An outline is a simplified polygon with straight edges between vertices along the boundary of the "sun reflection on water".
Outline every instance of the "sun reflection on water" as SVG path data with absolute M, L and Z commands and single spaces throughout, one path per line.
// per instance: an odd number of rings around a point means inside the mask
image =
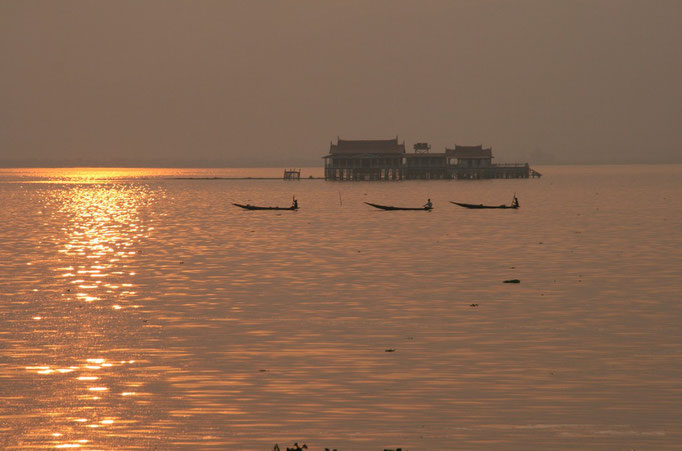
M 58 191 L 56 200 L 60 205 L 58 214 L 66 216 L 67 221 L 62 230 L 67 235 L 59 252 L 66 264 L 60 265 L 53 269 L 72 285 L 74 289 L 67 289 L 66 297 L 85 302 L 95 302 L 115 298 L 118 302 L 112 305 L 114 309 L 121 309 L 126 298 L 136 293 L 128 288 L 135 286 L 126 276 L 134 276 L 136 272 L 127 270 L 127 261 L 136 255 L 135 245 L 149 236 L 149 227 L 144 226 L 139 215 L 140 209 L 150 200 L 149 192 L 142 186 L 135 186 L 123 184 L 106 184 L 102 185 L 83 185 L 67 190 Z
M 109 182 L 65 184 L 58 189 L 44 191 L 44 216 L 58 226 L 55 234 L 43 241 L 51 245 L 51 257 L 46 251 L 38 259 L 27 262 L 27 266 L 44 269 L 44 274 L 54 274 L 52 282 L 31 290 L 42 301 L 29 317 L 34 328 L 17 329 L 22 336 L 14 339 L 14 349 L 7 350 L 7 356 L 26 363 L 18 366 L 33 377 L 22 379 L 23 389 L 17 388 L 17 393 L 28 393 L 34 384 L 42 386 L 40 397 L 33 401 L 26 399 L 22 407 L 18 403 L 15 414 L 26 418 L 28 422 L 17 445 L 30 447 L 47 439 L 53 448 L 107 447 L 112 434 L 103 432 L 108 429 L 121 427 L 121 417 L 127 425 L 137 421 L 129 416 L 135 404 L 147 402 L 138 371 L 139 353 L 135 351 L 134 335 L 140 331 L 139 302 L 129 302 L 136 294 L 137 278 L 143 273 L 136 259 L 145 240 L 149 238 L 154 217 L 144 217 L 143 210 L 152 203 L 157 192 L 142 184 Z M 99 173 L 92 175 L 92 179 L 117 175 Z M 50 418 L 46 421 L 30 422 L 29 418 Z M 78 177 L 89 177 L 83 171 Z

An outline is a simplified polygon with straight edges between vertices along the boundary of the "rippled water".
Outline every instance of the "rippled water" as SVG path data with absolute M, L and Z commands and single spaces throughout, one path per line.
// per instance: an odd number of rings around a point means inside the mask
M 682 441 L 682 232 L 682 166 L 677 166 L 543 167 L 541 180 L 449 181 L 385 183 L 259 180 L 185 180 L 181 178 L 280 176 L 281 170 L 0 170 L 0 447 L 171 448 L 270 449 L 305 442 L 310 449 L 369 450 L 401 447 L 413 450 L 473 448 L 676 448 Z M 466 211 L 447 202 L 508 203 L 515 191 L 520 198 L 521 210 Z M 266 205 L 289 205 L 293 194 L 299 199 L 300 211 L 248 212 L 230 205 L 235 201 Z M 363 201 L 408 206 L 422 205 L 429 197 L 436 205 L 433 212 L 384 212 L 371 209 Z

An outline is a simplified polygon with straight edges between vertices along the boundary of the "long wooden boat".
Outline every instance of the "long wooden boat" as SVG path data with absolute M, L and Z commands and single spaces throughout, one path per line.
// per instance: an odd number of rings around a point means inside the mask
M 492 206 L 480 204 L 473 204 L 461 203 L 450 201 L 452 203 L 461 207 L 472 209 L 515 209 L 519 208 L 518 204 L 506 205 Z
M 256 206 L 247 204 L 243 204 L 233 203 L 233 205 L 247 210 L 297 210 L 299 206 L 295 205 L 288 207 L 272 207 Z
M 383 210 L 387 210 L 391 211 L 396 210 L 423 210 L 428 211 L 432 210 L 433 207 L 400 207 L 388 206 L 370 203 L 368 202 L 363 202 L 366 204 L 379 209 Z

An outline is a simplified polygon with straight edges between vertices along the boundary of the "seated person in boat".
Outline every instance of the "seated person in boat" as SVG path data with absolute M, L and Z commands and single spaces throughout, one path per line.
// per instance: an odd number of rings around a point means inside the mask
M 427 202 L 424 206 L 424 208 L 431 209 L 433 204 L 432 203 L 430 197 L 427 201 Z

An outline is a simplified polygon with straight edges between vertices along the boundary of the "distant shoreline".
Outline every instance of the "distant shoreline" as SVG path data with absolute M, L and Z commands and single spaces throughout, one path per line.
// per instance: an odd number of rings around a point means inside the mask
M 280 170 L 286 166 L 199 166 L 191 165 L 185 166 L 165 165 L 144 165 L 140 166 L 134 165 L 76 165 L 58 164 L 54 165 L 34 164 L 25 164 L 6 162 L 0 162 L 0 170 L 17 169 L 126 169 L 130 170 L 137 169 L 185 169 L 208 170 L 243 169 L 251 170 L 262 169 L 275 169 Z M 664 161 L 662 162 L 556 162 L 530 163 L 536 166 L 557 166 L 561 167 L 568 166 L 625 166 L 644 165 L 648 166 L 671 165 L 681 165 L 682 161 Z M 298 167 L 308 170 L 313 169 L 324 170 L 323 166 L 288 165 L 287 167 Z
M 281 177 L 168 177 L 162 179 L 166 180 L 285 180 Z M 315 177 L 311 176 L 309 177 L 302 177 L 296 180 L 291 180 L 291 181 L 314 180 L 324 180 L 324 177 Z

